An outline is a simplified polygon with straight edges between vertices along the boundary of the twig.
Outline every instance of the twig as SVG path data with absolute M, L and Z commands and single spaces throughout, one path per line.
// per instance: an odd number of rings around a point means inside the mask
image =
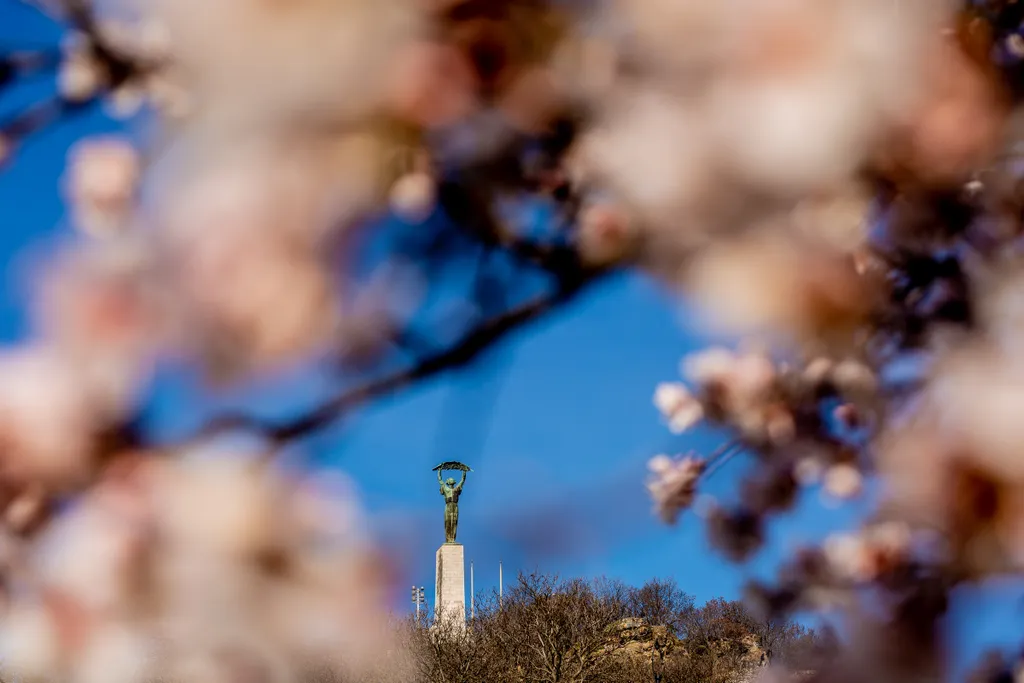
M 60 51 L 52 48 L 30 49 L 10 49 L 6 48 L 0 49 L 0 88 L 8 84 L 18 77 L 29 76 L 55 69 L 59 66 L 61 59 Z
M 72 27 L 88 38 L 88 50 L 104 71 L 104 83 L 96 92 L 80 100 L 58 95 L 28 107 L 0 125 L 0 137 L 8 143 L 17 143 L 48 125 L 67 117 L 85 111 L 105 95 L 116 90 L 132 79 L 153 69 L 156 65 L 124 53 L 109 44 L 103 37 L 96 22 L 91 5 L 83 0 L 66 0 L 62 5 L 62 9 Z M 10 83 L 17 77 L 60 66 L 61 54 L 59 50 L 50 49 L 35 51 L 8 51 L 0 53 L 0 87 Z
M 74 102 L 60 97 L 55 97 L 26 109 L 8 121 L 0 124 L 0 134 L 12 140 L 20 140 L 50 124 L 66 116 L 83 112 L 95 101 Z
M 743 444 L 738 440 L 732 440 L 718 447 L 706 460 L 706 465 L 704 471 L 700 474 L 700 479 L 705 480 L 709 478 L 735 455 L 743 451 Z

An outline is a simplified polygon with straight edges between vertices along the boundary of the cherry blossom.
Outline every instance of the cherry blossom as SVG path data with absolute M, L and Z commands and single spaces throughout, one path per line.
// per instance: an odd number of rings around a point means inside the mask
M 67 193 L 76 213 L 78 224 L 84 232 L 100 236 L 125 230 L 133 208 L 133 202 L 141 177 L 141 167 L 137 152 L 128 141 L 111 138 L 86 140 L 72 150 L 67 184 Z
M 673 459 L 666 455 L 661 455 L 653 457 L 648 464 L 651 475 L 646 486 L 654 501 L 657 514 L 667 523 L 675 523 L 679 514 L 693 503 L 696 492 L 696 483 L 705 466 L 704 461 L 691 457 L 686 457 Z
M 655 389 L 654 402 L 656 406 L 668 420 L 670 429 L 676 433 L 682 433 L 701 420 L 704 415 L 704 411 L 699 400 L 694 397 L 681 383 L 662 383 Z

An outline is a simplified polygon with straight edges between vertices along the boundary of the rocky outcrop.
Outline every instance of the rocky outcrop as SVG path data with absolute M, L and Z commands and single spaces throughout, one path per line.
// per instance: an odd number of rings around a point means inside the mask
M 608 627 L 609 636 L 608 646 L 617 656 L 628 657 L 649 657 L 658 649 L 667 656 L 670 654 L 685 655 L 685 649 L 681 641 L 665 626 L 650 626 L 643 618 L 625 618 Z
M 687 641 L 678 637 L 666 626 L 649 625 L 643 618 L 627 618 L 620 620 L 608 627 L 608 633 L 605 647 L 610 656 L 641 664 L 656 660 L 679 667 L 696 664 L 695 659 L 717 660 L 723 671 L 729 672 L 722 678 L 730 683 L 750 683 L 756 679 L 758 673 L 767 663 L 765 654 L 753 633 L 744 633 L 732 638 L 721 638 L 708 643 L 691 643 L 692 653 L 687 646 Z

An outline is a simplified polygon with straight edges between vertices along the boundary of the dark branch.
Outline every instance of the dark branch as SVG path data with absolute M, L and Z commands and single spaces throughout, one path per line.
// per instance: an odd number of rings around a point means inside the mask
M 74 102 L 60 97 L 56 97 L 28 108 L 7 121 L 0 124 L 0 134 L 12 141 L 20 140 L 37 131 L 68 116 L 83 112 L 93 104 L 92 100 L 81 102 Z
M 396 372 L 374 379 L 339 394 L 308 413 L 294 419 L 279 423 L 270 423 L 250 415 L 231 414 L 218 417 L 207 423 L 196 436 L 198 440 L 231 430 L 251 430 L 277 443 L 281 443 L 303 437 L 328 426 L 348 411 L 375 399 L 391 394 L 404 387 L 447 371 L 462 368 L 514 331 L 571 301 L 610 271 L 592 269 L 569 285 L 564 285 L 555 292 L 537 297 L 490 318 L 473 327 L 455 343 L 445 349 L 422 358 L 414 364 Z
M 87 48 L 103 76 L 102 83 L 95 93 L 81 100 L 58 94 L 44 101 L 31 105 L 0 124 L 0 139 L 7 144 L 16 143 L 48 126 L 68 117 L 85 111 L 103 97 L 157 67 L 134 56 L 126 54 L 109 44 L 102 35 L 89 3 L 79 0 L 69 0 L 63 4 L 63 10 L 71 27 L 82 35 L 87 42 Z M 0 50 L 0 89 L 13 83 L 16 78 L 60 68 L 61 54 L 56 48 L 32 51 Z

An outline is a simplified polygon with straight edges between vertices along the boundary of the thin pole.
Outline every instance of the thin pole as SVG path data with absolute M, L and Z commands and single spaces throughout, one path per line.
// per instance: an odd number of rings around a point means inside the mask
M 503 576 L 502 563 L 503 562 L 499 561 L 499 606 L 503 605 L 502 604 L 503 590 Z
M 475 619 L 475 602 L 474 579 L 474 564 L 471 559 L 470 568 L 470 575 L 471 619 Z

